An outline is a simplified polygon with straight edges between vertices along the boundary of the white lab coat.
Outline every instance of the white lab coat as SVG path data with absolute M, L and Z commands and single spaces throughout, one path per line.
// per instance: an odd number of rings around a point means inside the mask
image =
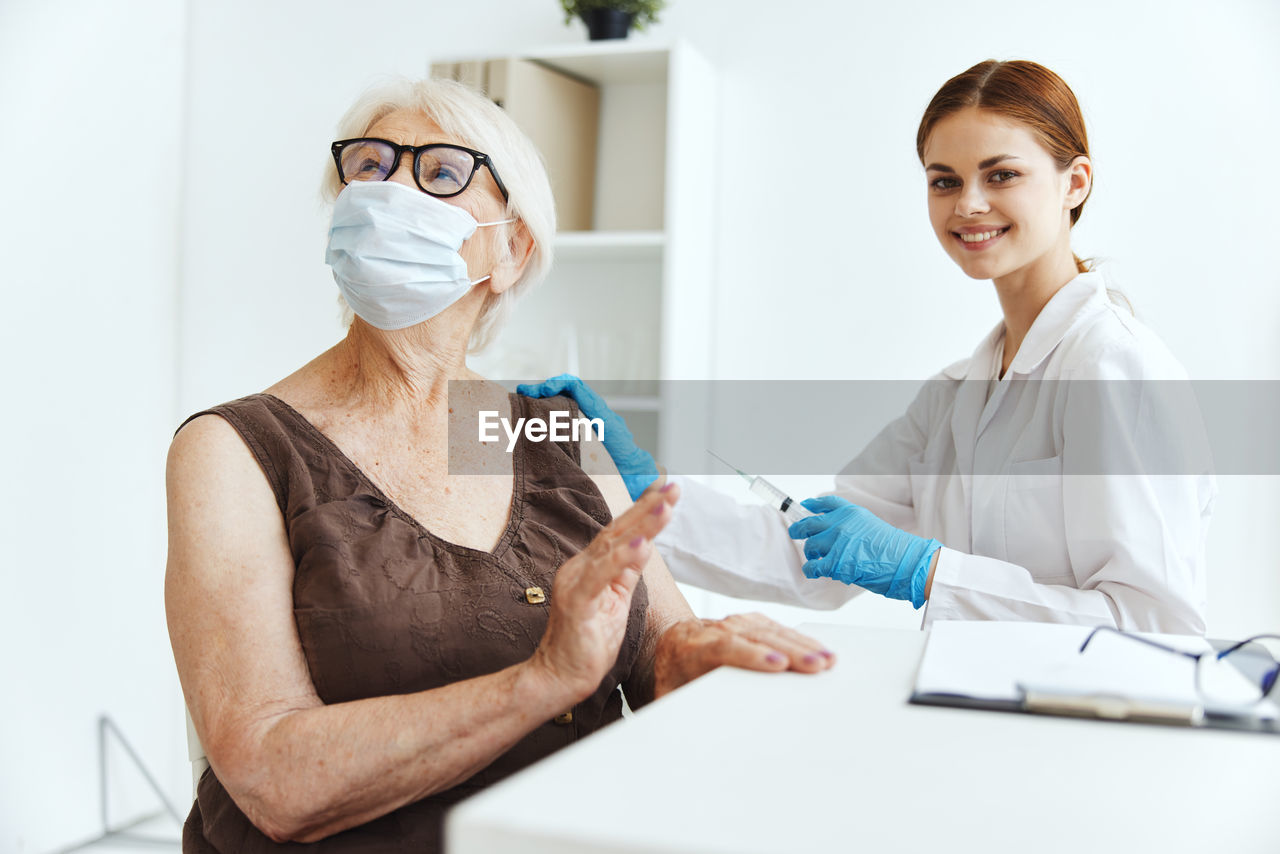
M 1158 402 L 1128 406 L 1124 389 L 1141 388 L 1137 381 L 1186 380 L 1185 371 L 1155 335 L 1109 299 L 1101 273 L 1083 273 L 1062 288 L 1040 312 L 1004 377 L 998 380 L 1004 324 L 997 325 L 969 358 L 948 367 L 836 477 L 833 493 L 863 506 L 891 524 L 943 543 L 923 623 L 941 619 L 1013 619 L 1112 626 L 1124 629 L 1203 635 L 1205 603 L 1204 545 L 1215 487 L 1210 471 L 1145 474 L 1071 474 L 1074 453 L 1088 444 L 1096 455 L 1099 437 L 1114 467 L 1092 471 L 1143 471 L 1145 449 L 1167 437 L 1169 421 L 1187 413 L 1162 411 Z M 827 609 L 840 606 L 862 590 L 831 579 L 805 579 L 801 543 L 789 539 L 782 516 L 768 506 L 743 504 L 689 478 L 677 477 L 683 496 L 671 523 L 656 541 L 676 580 L 730 595 Z M 1115 407 L 1090 405 L 1086 425 L 1072 395 L 1060 393 L 1067 387 L 1117 389 Z M 1133 381 L 1073 385 L 1052 380 Z

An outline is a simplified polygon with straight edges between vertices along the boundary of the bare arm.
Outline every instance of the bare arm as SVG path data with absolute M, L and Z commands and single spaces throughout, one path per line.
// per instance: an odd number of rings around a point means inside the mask
M 293 563 L 278 505 L 262 472 L 233 427 L 214 415 L 192 421 L 173 441 L 168 466 L 169 555 L 165 596 L 170 635 L 187 705 L 216 775 L 251 821 L 273 840 L 313 841 L 362 823 L 464 780 L 493 761 L 532 729 L 590 695 L 617 656 L 633 589 L 652 549 L 650 541 L 671 516 L 666 495 L 647 496 L 558 571 L 549 626 L 537 652 L 530 660 L 490 675 L 415 694 L 373 698 L 325 706 L 315 694 L 292 614 Z
M 723 620 L 698 619 L 677 586 L 656 548 L 643 569 L 649 600 L 641 651 L 630 679 L 624 687 L 629 704 L 635 709 L 722 665 L 772 672 L 791 670 L 813 673 L 834 665 L 834 656 L 816 641 L 758 614 L 732 615 Z M 582 443 L 583 465 L 588 472 L 607 472 L 592 476 L 615 518 L 632 505 L 629 494 L 608 453 L 599 442 L 589 440 Z M 663 486 L 660 480 L 651 490 Z

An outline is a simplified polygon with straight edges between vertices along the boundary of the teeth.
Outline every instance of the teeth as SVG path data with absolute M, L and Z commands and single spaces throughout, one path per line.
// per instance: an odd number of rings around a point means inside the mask
M 972 243 L 981 242 L 992 238 L 1003 232 L 1000 230 L 969 234 L 961 234 L 960 237 L 963 242 Z

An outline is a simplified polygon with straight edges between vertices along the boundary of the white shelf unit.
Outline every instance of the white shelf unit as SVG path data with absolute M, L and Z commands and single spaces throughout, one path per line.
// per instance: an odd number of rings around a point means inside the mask
M 571 371 L 598 383 L 644 446 L 667 462 L 681 445 L 704 455 L 708 413 L 704 394 L 681 393 L 678 385 L 658 381 L 710 379 L 716 108 L 716 76 L 710 64 L 688 43 L 658 45 L 638 40 L 551 47 L 514 55 L 594 84 L 601 91 L 593 229 L 557 234 L 554 267 L 547 281 L 522 301 L 492 347 L 469 360 L 477 371 L 499 381 L 533 380 Z
M 571 263 L 585 261 L 632 261 L 639 260 L 660 261 L 665 247 L 665 233 L 661 230 L 627 231 L 566 231 L 556 234 L 555 255 L 557 262 Z

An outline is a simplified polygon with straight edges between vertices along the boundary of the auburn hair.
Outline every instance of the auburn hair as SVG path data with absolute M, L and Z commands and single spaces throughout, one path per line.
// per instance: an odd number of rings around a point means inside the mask
M 951 78 L 936 93 L 923 114 L 917 133 L 917 153 L 923 165 L 925 144 L 939 121 L 968 107 L 974 107 L 995 113 L 1026 125 L 1038 138 L 1061 170 L 1065 170 L 1077 157 L 1089 155 L 1085 123 L 1076 97 L 1067 84 L 1053 71 L 1034 62 L 1023 60 L 1000 61 L 986 60 Z M 1069 212 L 1072 226 L 1078 221 L 1084 205 L 1083 201 Z M 1087 270 L 1086 264 L 1077 257 L 1076 263 L 1080 273 Z

